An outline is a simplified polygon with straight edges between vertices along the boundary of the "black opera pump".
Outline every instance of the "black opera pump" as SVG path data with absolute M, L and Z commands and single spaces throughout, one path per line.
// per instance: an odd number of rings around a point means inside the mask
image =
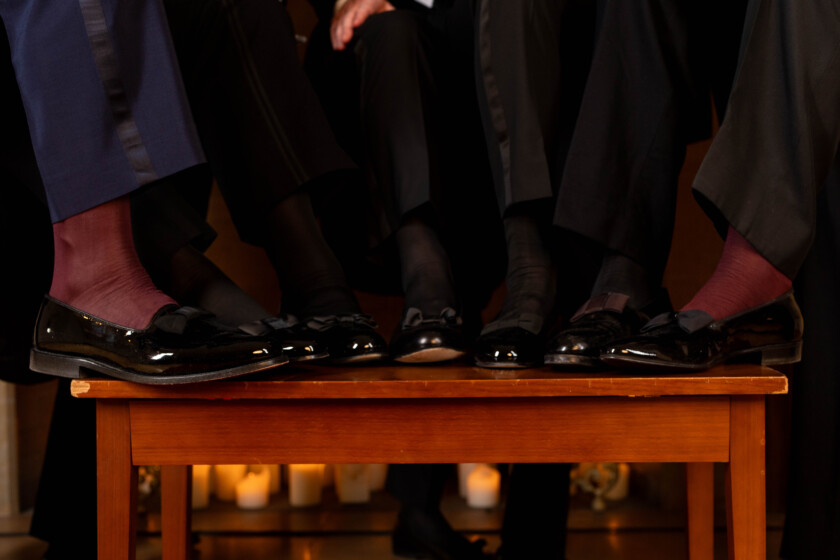
M 516 319 L 495 321 L 487 325 L 482 331 L 475 345 L 474 356 L 475 363 L 480 367 L 505 369 L 534 367 L 542 365 L 545 351 L 545 337 L 543 331 L 543 318 L 537 315 L 529 314 L 522 314 Z
M 767 365 L 778 365 L 798 362 L 801 358 L 803 318 L 791 291 L 778 298 L 735 315 L 716 321 L 708 314 L 697 309 L 659 315 L 646 324 L 639 335 L 617 343 L 605 349 L 601 356 L 602 361 L 612 366 L 665 369 L 681 371 L 700 371 L 731 360 L 751 361 Z
M 382 337 L 374 329 L 378 326 L 369 315 L 357 313 L 310 317 L 305 322 L 306 326 L 317 333 L 319 342 L 324 346 L 329 354 L 331 363 L 338 364 L 352 364 L 382 360 L 387 357 L 387 345 Z
M 228 378 L 264 370 L 287 363 L 289 359 L 265 338 L 248 335 L 214 321 L 212 314 L 193 308 L 170 305 L 161 308 L 146 329 L 131 329 L 100 319 L 45 295 L 37 320 L 29 366 L 33 371 L 71 378 L 84 378 L 94 372 L 119 379 L 146 384 L 175 384 Z
M 566 366 L 592 369 L 603 368 L 604 364 L 600 360 L 601 353 L 616 342 L 637 334 L 651 318 L 645 311 L 657 313 L 661 311 L 670 310 L 671 306 L 667 292 L 663 289 L 658 298 L 643 311 L 637 310 L 628 305 L 629 296 L 620 293 L 610 292 L 590 298 L 576 313 L 570 320 L 567 326 L 550 337 L 546 348 L 545 363 L 556 366 Z
M 447 361 L 457 359 L 465 354 L 465 344 L 462 326 L 462 319 L 452 307 L 446 307 L 436 317 L 425 317 L 418 308 L 409 308 L 404 312 L 402 322 L 397 328 L 390 342 L 390 352 L 392 359 L 404 363 L 430 363 Z
M 293 362 L 309 361 L 327 358 L 329 354 L 326 345 L 321 342 L 318 332 L 299 321 L 295 316 L 283 314 L 276 317 L 268 318 L 238 326 L 242 331 L 255 336 L 263 336 L 269 338 L 274 346 L 280 349 Z

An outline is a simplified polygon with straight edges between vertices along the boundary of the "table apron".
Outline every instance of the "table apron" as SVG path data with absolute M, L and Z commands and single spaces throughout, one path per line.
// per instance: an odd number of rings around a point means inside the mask
M 729 458 L 730 397 L 677 397 L 645 398 L 602 397 L 548 398 L 280 400 L 131 400 L 130 409 L 132 463 L 136 465 L 326 463 L 565 462 L 594 461 L 663 462 L 727 462 Z

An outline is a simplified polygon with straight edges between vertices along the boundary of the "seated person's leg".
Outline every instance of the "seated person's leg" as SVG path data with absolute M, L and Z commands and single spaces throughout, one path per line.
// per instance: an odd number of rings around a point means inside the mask
M 370 320 L 364 317 L 339 263 L 324 240 L 310 202 L 308 190 L 341 178 L 339 173 L 354 166 L 337 145 L 316 98 L 300 66 L 292 26 L 283 4 L 267 1 L 237 4 L 229 8 L 215 2 L 174 2 L 166 3 L 178 55 L 201 141 L 242 240 L 265 248 L 281 282 L 284 312 L 296 314 L 305 322 L 319 316 L 318 327 L 335 361 L 355 361 L 381 358 L 384 354 L 384 340 L 372 329 Z
M 696 178 L 694 188 L 699 202 L 727 237 L 721 261 L 711 279 L 678 315 L 650 324 L 644 337 L 609 348 L 604 358 L 617 365 L 656 366 L 684 369 L 704 369 L 732 358 L 754 359 L 770 365 L 797 362 L 801 353 L 802 319 L 789 287 L 814 237 L 817 191 L 827 177 L 840 142 L 840 78 L 835 57 L 826 53 L 837 51 L 840 25 L 835 7 L 818 3 L 754 2 L 750 6 L 740 65 L 725 119 Z
M 133 246 L 127 192 L 200 162 L 202 153 L 193 140 L 192 124 L 185 110 L 177 68 L 169 49 L 164 15 L 153 6 L 139 14 L 134 6 L 110 5 L 107 12 L 80 11 L 70 5 L 35 11 L 3 4 L 2 17 L 9 35 L 13 60 L 54 225 L 55 257 L 53 282 L 39 318 L 32 361 L 33 368 L 52 374 L 76 377 L 83 374 L 81 368 L 140 382 L 169 383 L 224 377 L 255 371 L 285 361 L 270 350 L 255 353 L 266 342 L 221 333 L 215 355 L 193 352 L 185 334 L 171 336 L 170 359 L 154 361 L 160 369 L 150 374 L 145 367 L 152 359 L 137 347 L 118 347 L 112 342 L 126 330 L 140 330 L 135 339 L 147 340 L 149 347 L 163 343 L 157 333 L 170 328 L 157 320 L 172 313 L 173 299 L 157 290 L 140 263 Z M 109 334 L 100 336 L 82 327 L 91 315 L 107 322 Z M 61 41 L 54 41 L 55 22 L 62 22 Z M 71 341 L 79 351 L 69 355 L 64 349 Z M 102 358 L 114 351 L 120 358 Z M 91 42 L 102 46 L 92 51 Z M 142 58 L 147 64 L 134 64 Z

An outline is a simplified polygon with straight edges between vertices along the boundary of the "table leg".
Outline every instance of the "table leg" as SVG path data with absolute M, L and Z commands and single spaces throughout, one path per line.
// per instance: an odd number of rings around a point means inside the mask
M 727 471 L 726 484 L 729 555 L 730 560 L 765 560 L 766 556 L 765 418 L 765 397 L 761 396 L 731 396 L 730 423 L 730 460 Z
M 714 463 L 686 463 L 688 530 L 688 560 L 713 560 L 714 556 Z
M 137 468 L 132 465 L 130 433 L 130 422 L 128 400 L 106 400 L 96 400 L 97 418 L 97 514 L 98 536 L 98 558 L 112 560 L 134 560 L 136 552 L 137 482 Z
M 191 535 L 191 504 L 192 482 L 192 466 L 161 466 L 161 489 L 162 505 L 161 520 L 163 560 L 185 560 L 190 557 L 192 548 Z

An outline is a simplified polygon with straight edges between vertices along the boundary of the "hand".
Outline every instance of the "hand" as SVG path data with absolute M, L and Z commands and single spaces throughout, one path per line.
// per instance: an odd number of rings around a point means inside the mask
M 355 28 L 359 27 L 369 16 L 388 11 L 394 10 L 394 6 L 387 0 L 338 0 L 331 26 L 330 33 L 332 45 L 335 50 L 343 50 L 352 39 Z

